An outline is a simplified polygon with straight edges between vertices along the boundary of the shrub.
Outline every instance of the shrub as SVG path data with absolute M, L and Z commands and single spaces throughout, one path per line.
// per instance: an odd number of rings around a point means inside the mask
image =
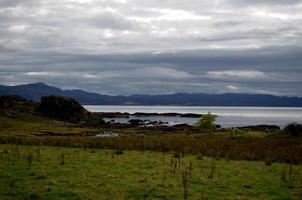
M 113 153 L 116 155 L 123 155 L 124 152 L 121 150 L 117 150 Z
M 203 115 L 202 116 L 198 121 L 196 124 L 196 127 L 203 130 L 210 132 L 214 131 L 216 128 L 216 126 L 215 121 L 217 117 L 216 115 L 212 115 L 209 111 L 207 114 Z
M 288 124 L 283 130 L 284 133 L 289 136 L 296 137 L 301 137 L 302 135 L 302 124 L 294 123 L 290 123 L 292 124 Z
M 245 132 L 244 131 L 237 128 L 233 128 L 232 127 L 231 132 L 230 134 L 232 138 L 241 137 L 243 136 Z
M 293 167 L 294 166 L 290 165 L 289 166 L 288 170 L 285 169 L 282 171 L 281 178 L 287 185 L 288 188 L 293 188 L 294 186 L 294 184 L 296 176 L 296 172 Z

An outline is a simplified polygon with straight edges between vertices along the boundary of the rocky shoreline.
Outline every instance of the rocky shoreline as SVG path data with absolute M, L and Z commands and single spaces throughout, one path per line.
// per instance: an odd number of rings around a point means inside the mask
M 51 95 L 51 96 L 43 97 L 40 103 L 31 102 L 21 97 L 14 95 L 0 96 L 0 109 L 3 114 L 13 117 L 21 116 L 25 114 L 25 113 L 40 116 L 48 117 L 52 121 L 56 120 L 68 123 L 72 126 L 83 127 L 87 126 L 94 127 L 119 128 L 138 128 L 159 130 L 178 131 L 176 130 L 187 131 L 198 131 L 194 125 L 184 124 L 170 125 L 166 122 L 157 120 L 156 121 L 145 119 L 139 119 L 137 118 L 152 117 L 166 117 L 199 118 L 203 116 L 201 114 L 185 113 L 187 114 L 175 113 L 147 113 L 137 112 L 132 114 L 125 112 L 89 112 L 75 100 L 71 98 Z M 232 129 L 237 129 L 245 131 L 280 132 L 280 126 L 270 125 L 257 125 L 255 126 L 235 127 Z M 114 121 L 118 118 L 123 118 L 127 119 L 127 123 L 121 123 Z M 224 129 L 217 125 L 217 129 L 224 132 Z M 103 118 L 113 119 L 106 122 Z M 39 133 L 42 134 L 50 134 L 48 133 Z
M 104 118 L 130 118 L 130 116 L 137 117 L 145 117 L 156 116 L 171 117 L 175 117 L 192 118 L 199 118 L 203 115 L 199 114 L 189 113 L 181 114 L 183 113 L 146 113 L 138 112 L 131 114 L 132 113 L 122 112 L 95 112 L 95 113 Z

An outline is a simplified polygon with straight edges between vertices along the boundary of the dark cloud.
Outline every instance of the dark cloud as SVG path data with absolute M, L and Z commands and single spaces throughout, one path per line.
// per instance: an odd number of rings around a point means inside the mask
M 126 19 L 125 17 L 117 15 L 111 12 L 104 12 L 106 13 L 102 13 L 95 16 L 91 19 L 97 27 L 103 29 L 105 28 L 109 29 L 128 30 L 132 29 L 134 26 L 134 22 L 130 22 L 132 21 Z
M 232 92 L 265 93 L 281 95 L 302 95 L 301 85 L 302 81 L 302 28 L 301 1 L 247 1 L 243 0 L 209 1 L 191 1 L 169 0 L 162 1 L 132 0 L 106 0 L 102 1 L 90 0 L 66 0 L 62 1 L 46 0 L 37 1 L 27 0 L 22 1 L 14 0 L 6 1 L 0 0 L 0 84 L 10 85 L 40 81 L 65 88 L 78 88 L 108 94 L 158 93 L 191 92 L 208 92 L 213 93 Z
M 0 7 L 15 7 L 21 5 L 27 4 L 31 2 L 31 0 L 0 0 Z

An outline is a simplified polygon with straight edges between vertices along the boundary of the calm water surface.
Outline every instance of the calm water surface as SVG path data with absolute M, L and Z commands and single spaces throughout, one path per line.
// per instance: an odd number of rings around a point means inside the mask
M 288 123 L 295 122 L 302 123 L 302 108 L 276 107 L 213 107 L 191 106 L 108 106 L 91 105 L 87 106 L 83 106 L 88 110 L 94 112 L 127 112 L 132 114 L 136 112 L 151 113 L 166 113 L 170 112 L 179 113 L 189 113 L 204 114 L 210 112 L 219 116 L 217 119 L 217 123 L 224 127 L 235 127 L 251 125 L 268 124 L 272 124 L 277 125 L 283 127 Z M 146 119 L 154 121 L 163 121 L 167 122 L 171 125 L 183 123 L 192 124 L 196 122 L 196 118 L 165 117 L 159 116 L 155 116 L 153 117 L 131 117 L 132 118 L 145 120 Z M 116 122 L 126 122 L 130 119 L 115 119 Z M 110 119 L 104 119 L 107 120 L 112 120 Z

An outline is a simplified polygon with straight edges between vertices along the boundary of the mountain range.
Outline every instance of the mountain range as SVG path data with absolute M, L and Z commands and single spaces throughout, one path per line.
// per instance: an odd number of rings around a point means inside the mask
M 59 88 L 47 85 L 39 82 L 40 83 L 36 83 L 13 86 L 8 86 L 0 85 L 0 95 L 15 94 L 33 101 L 40 101 L 41 96 L 55 95 L 66 96 L 74 98 L 83 105 L 168 105 L 191 106 L 248 106 L 271 107 L 302 107 L 302 98 L 298 97 L 276 96 L 264 94 L 245 94 L 231 93 L 219 94 L 197 93 L 181 93 L 162 95 L 142 95 L 138 94 L 129 96 L 116 96 L 104 95 L 96 93 L 93 93 L 82 90 L 63 90 Z

